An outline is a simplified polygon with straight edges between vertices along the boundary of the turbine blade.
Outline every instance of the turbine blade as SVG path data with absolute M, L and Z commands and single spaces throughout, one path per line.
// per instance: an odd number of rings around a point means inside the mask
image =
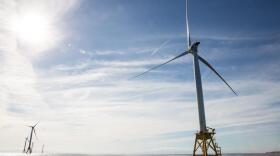
M 191 45 L 191 41 L 190 34 L 189 25 L 188 10 L 188 0 L 186 0 L 186 30 L 187 34 L 188 48 L 189 49 Z
M 36 133 L 35 129 L 34 128 L 34 133 L 37 140 L 39 140 Z
M 189 51 L 186 51 L 169 60 L 161 64 L 151 68 L 150 69 L 146 71 L 131 78 L 129 79 L 133 79 L 143 75 L 151 71 L 164 65 L 172 61 L 185 55 L 189 53 Z
M 214 68 L 209 64 L 211 63 L 209 63 L 204 59 L 198 55 L 198 59 L 211 69 L 223 82 L 227 85 L 236 96 L 238 96 L 238 95 L 233 89 L 225 80 Z
M 35 128 L 40 121 L 38 121 L 33 127 Z

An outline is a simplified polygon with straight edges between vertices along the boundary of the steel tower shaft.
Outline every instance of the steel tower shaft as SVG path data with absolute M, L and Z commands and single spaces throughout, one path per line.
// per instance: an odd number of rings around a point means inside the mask
M 206 122 L 205 113 L 204 104 L 203 93 L 201 77 L 199 63 L 197 52 L 198 52 L 197 47 L 198 49 L 199 42 L 197 42 L 193 44 L 191 48 L 191 52 L 193 55 L 193 61 L 194 75 L 196 87 L 196 95 L 198 107 L 199 119 L 200 126 L 200 130 L 201 132 L 205 132 L 207 131 L 206 126 Z

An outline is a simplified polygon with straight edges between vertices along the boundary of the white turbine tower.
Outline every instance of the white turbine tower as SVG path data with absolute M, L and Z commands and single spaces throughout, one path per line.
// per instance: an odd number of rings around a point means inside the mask
M 200 71 L 199 62 L 200 61 L 213 71 L 229 88 L 236 96 L 237 94 L 232 88 L 225 80 L 205 59 L 198 55 L 198 47 L 200 43 L 201 42 L 196 42 L 192 43 L 191 40 L 189 28 L 187 8 L 188 8 L 187 1 L 187 0 L 186 1 L 186 21 L 187 43 L 187 50 L 173 58 L 144 72 L 140 74 L 133 77 L 132 78 L 136 78 L 145 74 L 170 62 L 188 54 L 192 54 L 193 58 L 194 78 L 195 78 L 196 90 L 197 102 L 198 106 L 199 120 L 200 130 L 196 135 L 195 143 L 193 153 L 194 156 L 200 147 L 203 156 L 208 156 L 208 149 L 210 148 L 214 151 L 214 155 L 219 156 L 221 155 L 221 150 L 217 143 L 216 144 L 214 136 L 215 134 L 215 129 L 209 128 L 207 128 L 206 123 L 204 104 L 202 83 Z

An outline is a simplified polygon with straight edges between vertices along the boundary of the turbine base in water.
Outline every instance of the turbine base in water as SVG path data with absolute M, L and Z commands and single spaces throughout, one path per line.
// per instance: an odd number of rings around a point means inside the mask
M 194 145 L 193 156 L 221 156 L 221 149 L 216 142 L 214 135 L 216 134 L 215 129 L 209 128 L 208 127 L 206 132 L 202 131 L 196 133 L 195 143 Z M 200 150 L 201 152 L 201 154 L 197 154 Z

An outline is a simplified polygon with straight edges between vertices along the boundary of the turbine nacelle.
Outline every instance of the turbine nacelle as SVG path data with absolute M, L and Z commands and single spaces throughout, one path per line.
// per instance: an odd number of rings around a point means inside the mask
M 200 43 L 201 42 L 196 42 L 192 44 L 188 51 L 188 52 L 194 54 L 192 53 L 196 53 L 199 51 L 197 49 Z

